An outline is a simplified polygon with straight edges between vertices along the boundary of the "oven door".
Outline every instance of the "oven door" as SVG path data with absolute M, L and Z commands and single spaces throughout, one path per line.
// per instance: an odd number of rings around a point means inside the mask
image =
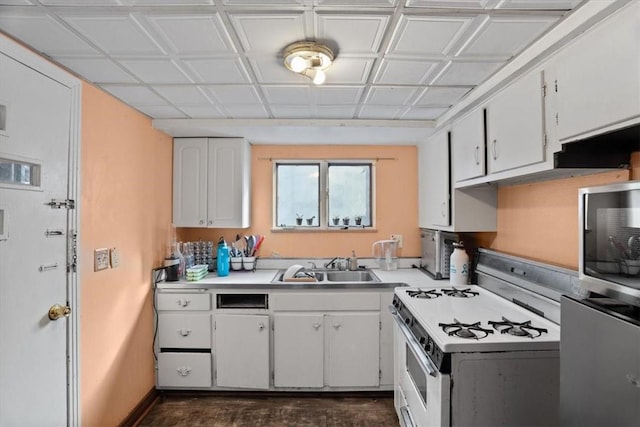
M 409 330 L 398 316 L 394 315 L 396 322 L 394 327 L 395 363 L 395 375 L 394 398 L 396 409 L 401 425 L 406 427 L 419 426 L 449 426 L 450 409 L 450 376 L 439 372 L 417 342 Z

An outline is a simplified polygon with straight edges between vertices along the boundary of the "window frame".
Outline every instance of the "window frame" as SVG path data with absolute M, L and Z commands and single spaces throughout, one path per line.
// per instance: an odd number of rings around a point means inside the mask
M 272 168 L 272 230 L 301 231 L 368 231 L 375 230 L 376 218 L 375 205 L 376 207 L 376 161 L 371 159 L 273 159 Z M 311 227 L 303 224 L 299 226 L 295 225 L 291 225 L 282 226 L 277 224 L 278 194 L 278 186 L 277 175 L 278 165 L 319 165 L 319 187 L 318 191 L 319 203 L 319 213 L 318 226 Z M 329 178 L 328 173 L 330 165 L 366 165 L 370 167 L 370 192 L 369 196 L 371 223 L 365 226 L 361 225 L 356 226 L 354 221 L 348 226 L 331 226 L 329 214 Z

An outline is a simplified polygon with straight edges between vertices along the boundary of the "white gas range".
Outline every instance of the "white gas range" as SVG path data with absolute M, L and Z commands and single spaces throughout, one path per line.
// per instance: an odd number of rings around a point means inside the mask
M 395 406 L 403 426 L 552 426 L 558 423 L 559 387 L 559 358 L 560 326 L 549 318 L 558 319 L 560 294 L 566 280 L 570 285 L 575 272 L 539 264 L 493 252 L 481 250 L 478 259 L 478 285 L 452 287 L 445 280 L 440 287 L 431 282 L 426 286 L 396 288 L 392 310 L 396 323 L 394 332 L 395 388 Z M 546 277 L 540 271 L 552 273 L 555 289 L 530 278 Z M 538 292 L 542 285 L 544 296 Z

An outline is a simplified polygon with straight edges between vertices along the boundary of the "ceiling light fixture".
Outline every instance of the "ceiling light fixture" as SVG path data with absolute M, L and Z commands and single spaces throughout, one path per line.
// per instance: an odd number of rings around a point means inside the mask
M 311 79 L 315 85 L 322 85 L 326 79 L 325 70 L 333 64 L 332 63 L 335 57 L 333 51 L 325 45 L 314 42 L 303 41 L 301 42 L 296 42 L 286 47 L 284 51 L 284 64 L 289 70 L 303 75 Z

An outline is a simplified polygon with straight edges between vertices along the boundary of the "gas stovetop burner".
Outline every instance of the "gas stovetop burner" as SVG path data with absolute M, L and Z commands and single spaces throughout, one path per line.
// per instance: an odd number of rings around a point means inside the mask
M 511 321 L 502 316 L 502 321 L 488 321 L 488 323 L 503 334 L 510 334 L 516 336 L 528 337 L 532 339 L 539 337 L 543 332 L 548 333 L 548 329 L 535 327 L 531 325 L 531 321 L 527 321 L 519 323 Z
M 454 323 L 449 324 L 443 323 L 437 324 L 442 327 L 443 331 L 447 333 L 450 336 L 456 336 L 462 338 L 479 340 L 488 336 L 488 334 L 493 333 L 493 330 L 487 329 L 480 327 L 480 321 L 472 324 L 465 324 L 460 322 L 454 318 Z
M 479 293 L 471 290 L 468 288 L 464 289 L 460 289 L 452 288 L 450 289 L 441 289 L 442 293 L 443 291 L 446 296 L 449 296 L 461 298 L 468 298 L 473 297 L 479 295 Z
M 406 292 L 410 297 L 414 298 L 433 299 L 438 297 L 442 295 L 441 293 L 437 292 L 437 290 L 436 289 L 424 290 L 419 289 L 417 290 L 407 290 Z

